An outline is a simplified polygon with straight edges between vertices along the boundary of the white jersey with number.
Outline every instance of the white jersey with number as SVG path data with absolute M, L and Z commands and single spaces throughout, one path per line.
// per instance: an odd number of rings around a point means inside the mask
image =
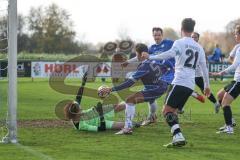
M 204 50 L 203 49 L 200 45 L 191 38 L 190 38 L 185 37 L 181 39 L 176 41 L 173 46 L 173 49 L 175 49 L 177 54 L 175 58 L 176 61 L 175 66 L 175 72 L 174 79 L 172 83 L 177 85 L 181 85 L 189 88 L 194 89 L 195 83 L 195 78 L 196 68 L 199 64 L 200 61 L 206 63 Z
M 234 54 L 235 53 L 234 57 L 234 61 L 233 61 L 232 65 L 231 65 L 223 71 L 228 72 L 229 72 L 233 70 L 235 70 L 234 79 L 235 81 L 240 82 L 240 47 L 239 47 L 235 50 Z M 235 46 L 234 48 L 236 48 Z
M 206 64 L 205 53 L 201 45 L 196 42 L 190 37 L 184 37 L 180 39 L 175 41 L 172 47 L 169 51 L 164 52 L 161 54 L 154 56 L 150 56 L 150 59 L 166 59 L 171 57 L 175 57 L 175 70 L 174 79 L 172 82 L 172 84 L 184 86 L 194 90 L 195 83 L 195 79 L 196 67 L 199 65 L 203 73 L 203 75 L 205 87 L 209 87 L 209 80 L 207 68 Z

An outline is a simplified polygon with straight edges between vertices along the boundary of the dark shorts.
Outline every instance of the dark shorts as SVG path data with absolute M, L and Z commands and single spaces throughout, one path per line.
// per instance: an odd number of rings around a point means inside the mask
M 231 82 L 231 83 L 225 86 L 224 89 L 224 90 L 230 94 L 234 99 L 236 99 L 240 93 L 240 82 L 232 81 Z
M 141 93 L 142 93 L 144 97 L 144 101 L 146 102 L 153 103 L 155 100 L 156 99 L 162 96 L 167 90 L 168 86 L 166 82 L 161 82 L 163 83 L 158 86 L 151 89 L 146 89 L 141 91 Z
M 188 99 L 191 95 L 193 91 L 193 90 L 187 87 L 182 86 L 178 85 L 170 85 L 168 91 L 167 90 L 167 95 L 165 100 L 165 104 L 172 107 L 172 108 L 176 108 L 177 109 L 182 110 L 182 109 L 187 101 Z

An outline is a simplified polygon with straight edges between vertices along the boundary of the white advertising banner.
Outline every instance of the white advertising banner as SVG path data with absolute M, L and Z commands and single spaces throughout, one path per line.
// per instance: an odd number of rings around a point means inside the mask
M 35 78 L 39 77 L 40 78 L 48 78 L 51 76 L 57 77 L 76 78 L 81 78 L 88 68 L 89 67 L 88 77 L 111 77 L 111 63 L 109 62 L 44 62 L 38 61 L 40 62 L 32 62 L 31 69 L 31 76 Z

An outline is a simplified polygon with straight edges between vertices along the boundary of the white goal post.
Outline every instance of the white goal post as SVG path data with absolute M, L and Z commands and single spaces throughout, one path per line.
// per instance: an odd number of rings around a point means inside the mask
M 17 18 L 17 0 L 9 0 L 8 11 L 8 80 L 8 110 L 7 123 L 8 133 L 2 140 L 3 143 L 17 143 L 17 23 L 18 25 Z

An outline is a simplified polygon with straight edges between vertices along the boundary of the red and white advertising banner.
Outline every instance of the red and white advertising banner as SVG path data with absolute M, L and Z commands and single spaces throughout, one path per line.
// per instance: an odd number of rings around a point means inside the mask
M 35 78 L 39 77 L 40 78 L 47 78 L 51 76 L 57 77 L 76 78 L 81 78 L 86 71 L 88 69 L 90 69 L 88 73 L 89 77 L 111 77 L 111 63 L 109 62 L 44 62 L 38 61 L 40 62 L 32 62 L 31 67 L 31 76 Z

